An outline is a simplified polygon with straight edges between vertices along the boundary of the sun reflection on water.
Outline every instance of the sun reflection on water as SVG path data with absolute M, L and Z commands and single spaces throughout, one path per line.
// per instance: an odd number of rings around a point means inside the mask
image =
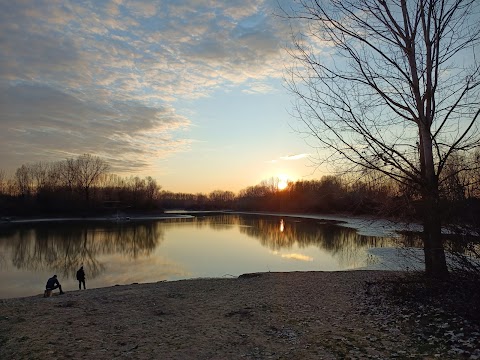
M 363 266 L 366 248 L 392 246 L 392 239 L 359 235 L 354 229 L 323 224 L 317 221 L 250 215 L 223 214 L 219 215 L 153 221 L 132 221 L 124 224 L 91 222 L 14 225 L 0 229 L 0 298 L 33 294 L 49 275 L 58 273 L 66 290 L 76 286 L 75 273 L 81 263 L 88 270 L 87 287 L 96 287 L 137 282 L 149 282 L 197 277 L 220 277 L 226 274 L 238 275 L 249 272 L 270 271 L 324 271 L 341 270 Z

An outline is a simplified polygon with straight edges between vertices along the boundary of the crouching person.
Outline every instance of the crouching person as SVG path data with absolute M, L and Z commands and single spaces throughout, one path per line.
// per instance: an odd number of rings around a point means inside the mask
M 57 275 L 53 275 L 53 277 L 49 278 L 46 284 L 46 289 L 44 293 L 44 297 L 48 297 L 51 295 L 52 291 L 58 288 L 60 290 L 60 294 L 64 294 L 64 291 L 63 293 L 61 285 L 59 282 L 57 278 Z

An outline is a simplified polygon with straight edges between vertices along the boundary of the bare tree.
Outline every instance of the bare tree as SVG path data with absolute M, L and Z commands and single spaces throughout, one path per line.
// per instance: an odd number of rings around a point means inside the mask
M 153 178 L 151 176 L 147 176 L 146 179 L 147 183 L 146 190 L 146 195 L 148 200 L 152 201 L 156 200 L 161 189 L 161 186 L 157 184 L 157 181 Z
M 279 191 L 279 185 L 280 181 L 279 177 L 270 177 L 269 179 L 263 180 L 261 181 L 260 186 L 264 187 L 267 192 L 270 193 L 275 193 Z
M 30 196 L 34 191 L 33 178 L 32 180 L 31 167 L 28 165 L 23 165 L 16 169 L 15 175 L 15 179 L 19 192 L 23 196 Z
M 57 174 L 60 184 L 66 188 L 71 192 L 73 192 L 75 187 L 76 180 L 78 177 L 76 162 L 76 160 L 72 158 L 65 159 L 67 160 L 57 162 L 52 165 L 52 173 Z
M 30 171 L 32 179 L 33 180 L 35 189 L 37 193 L 45 188 L 49 185 L 49 181 L 53 178 L 50 176 L 51 169 L 51 164 L 47 162 L 38 162 L 30 165 Z
M 104 174 L 108 171 L 109 167 L 107 163 L 103 159 L 89 154 L 85 154 L 78 157 L 74 162 L 74 166 L 75 170 L 73 172 L 76 176 L 76 181 L 77 185 L 81 190 L 84 194 L 87 203 L 90 199 L 90 191 L 91 189 L 101 177 Z
M 208 196 L 212 206 L 220 209 L 224 209 L 231 208 L 233 204 L 235 199 L 235 195 L 233 192 L 229 191 L 217 190 L 213 190 Z
M 0 170 L 0 195 L 5 195 L 6 193 L 6 174 L 4 170 Z
M 470 198 L 475 197 L 480 199 L 480 167 L 472 168 L 468 173 L 468 179 L 467 196 Z M 471 163 L 480 164 L 480 149 L 471 154 L 470 153 L 469 162 Z
M 290 88 L 297 97 L 296 113 L 303 124 L 298 130 L 313 137 L 318 153 L 319 164 L 328 161 L 342 167 L 350 166 L 350 170 L 371 169 L 379 171 L 400 183 L 418 187 L 423 205 L 424 245 L 426 273 L 433 277 L 444 277 L 448 274 L 441 234 L 440 198 L 439 187 L 440 176 L 450 156 L 479 147 L 478 117 L 480 113 L 480 68 L 478 60 L 480 1 L 474 0 L 299 0 L 289 9 L 282 10 L 294 30 L 291 54 L 297 62 L 286 75 Z

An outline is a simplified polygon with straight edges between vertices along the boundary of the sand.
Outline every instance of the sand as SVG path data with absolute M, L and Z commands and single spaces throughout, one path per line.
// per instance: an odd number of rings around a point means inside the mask
M 69 292 L 43 299 L 42 294 L 31 297 L 0 300 L 0 359 L 296 359 L 373 359 L 406 358 L 426 359 L 441 358 L 463 358 L 446 348 L 442 350 L 425 347 L 409 327 L 410 323 L 402 312 L 384 304 L 382 299 L 369 290 L 377 280 L 395 278 L 402 273 L 383 271 L 346 271 L 342 272 L 316 272 L 262 273 L 227 279 L 201 279 L 129 285 Z

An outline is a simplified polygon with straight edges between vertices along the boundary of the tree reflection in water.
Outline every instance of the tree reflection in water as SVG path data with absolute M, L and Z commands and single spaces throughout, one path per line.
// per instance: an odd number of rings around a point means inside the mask
M 364 250 L 373 247 L 394 247 L 403 245 L 401 238 L 369 236 L 360 235 L 355 229 L 339 226 L 338 222 L 289 217 L 283 218 L 277 216 L 259 215 L 248 215 L 224 214 L 212 216 L 200 216 L 193 219 L 176 219 L 175 223 L 179 225 L 187 223 L 194 223 L 197 228 L 208 227 L 220 231 L 229 229 L 233 226 L 238 226 L 240 232 L 259 241 L 261 245 L 275 252 L 290 249 L 296 246 L 303 248 L 314 246 L 329 253 L 337 258 L 340 264 L 346 267 L 359 263 L 364 257 Z
M 98 259 L 103 255 L 111 255 L 120 254 L 129 259 L 145 258 L 151 256 L 155 250 L 164 240 L 169 228 L 192 226 L 196 229 L 208 228 L 217 231 L 228 230 L 235 226 L 241 234 L 258 240 L 260 244 L 273 252 L 292 249 L 293 247 L 304 248 L 314 246 L 334 256 L 346 268 L 360 263 L 360 257 L 365 257 L 364 250 L 371 247 L 390 247 L 399 245 L 391 238 L 358 235 L 356 230 L 338 226 L 318 220 L 269 216 L 224 214 L 186 218 L 123 223 L 89 222 L 58 222 L 29 224 L 25 225 L 11 224 L 0 229 L 0 247 L 2 254 L 11 254 L 13 266 L 20 270 L 39 271 L 54 270 L 68 278 L 75 278 L 75 272 L 82 264 L 89 269 L 89 278 L 93 279 L 106 270 L 104 265 Z M 3 259 L 1 263 L 5 263 L 10 259 Z
M 304 248 L 314 246 L 329 253 L 338 259 L 339 263 L 346 267 L 356 264 L 358 265 L 363 258 L 365 249 L 373 247 L 391 247 L 396 246 L 396 240 L 389 237 L 384 237 L 366 236 L 358 234 L 356 230 L 323 221 L 317 220 L 294 218 L 279 219 L 277 218 L 266 218 L 244 217 L 242 226 L 241 231 L 252 237 L 259 239 L 260 243 L 273 251 L 280 251 L 284 249 L 290 249 L 295 245 L 300 248 Z M 283 224 L 283 230 L 279 229 Z
M 79 223 L 66 223 L 32 224 L 13 227 L 4 230 L 0 235 L 0 248 L 9 249 L 12 255 L 12 263 L 16 268 L 31 271 L 40 271 L 53 269 L 68 278 L 75 278 L 76 271 L 82 264 L 89 269 L 89 277 L 94 278 L 104 271 L 104 267 L 98 260 L 99 255 L 121 254 L 134 259 L 141 256 L 148 256 L 162 242 L 164 235 L 164 230 L 158 222 L 135 223 L 118 224 L 93 222 Z

